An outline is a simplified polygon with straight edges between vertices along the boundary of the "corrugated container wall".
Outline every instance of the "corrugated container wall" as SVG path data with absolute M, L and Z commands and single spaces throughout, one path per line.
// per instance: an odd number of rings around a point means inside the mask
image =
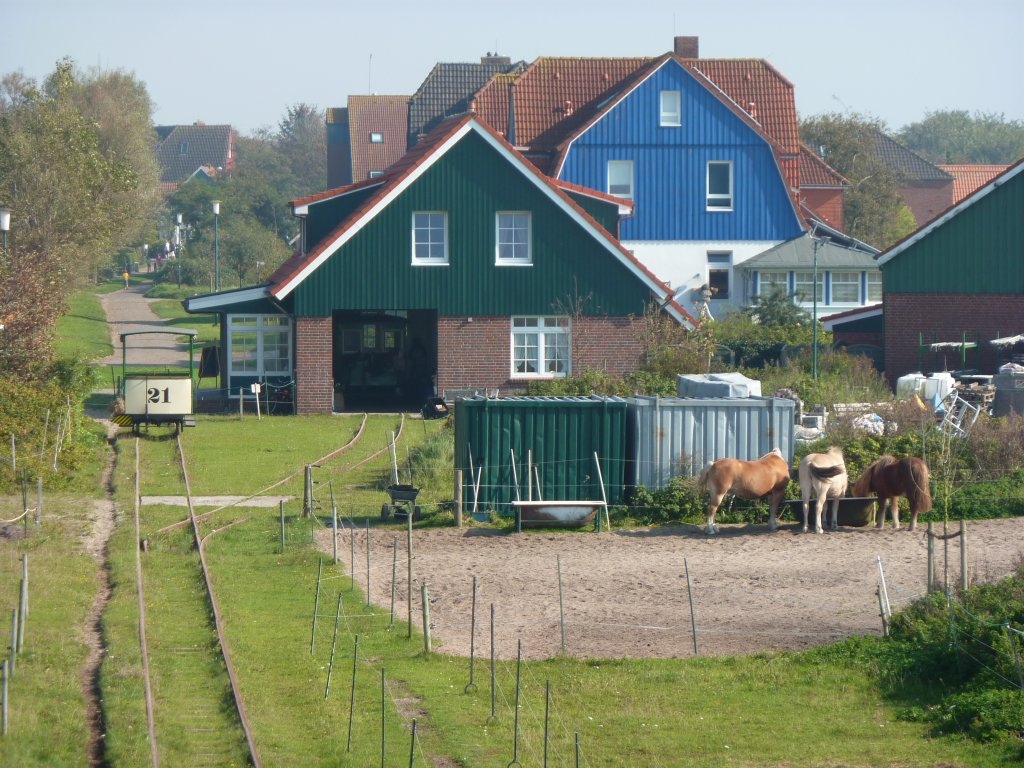
M 539 490 L 543 500 L 600 500 L 601 490 L 594 461 L 594 452 L 599 456 L 608 502 L 614 504 L 623 502 L 626 477 L 627 406 L 622 398 L 559 398 L 524 397 L 495 399 L 474 398 L 457 400 L 455 407 L 455 466 L 463 471 L 463 496 L 465 509 L 473 509 L 475 472 L 481 473 L 477 511 L 495 510 L 501 514 L 510 514 L 510 501 L 516 498 L 511 456 L 514 451 L 521 498 L 527 499 L 526 464 L 530 455 L 539 476 Z
M 635 466 L 635 476 L 630 478 L 631 483 L 653 489 L 665 486 L 673 476 L 694 476 L 707 463 L 725 457 L 753 460 L 776 448 L 780 449 L 788 463 L 792 464 L 795 437 L 794 433 L 795 403 L 789 399 L 760 397 L 711 399 L 635 397 L 628 400 L 630 435 L 629 455 Z

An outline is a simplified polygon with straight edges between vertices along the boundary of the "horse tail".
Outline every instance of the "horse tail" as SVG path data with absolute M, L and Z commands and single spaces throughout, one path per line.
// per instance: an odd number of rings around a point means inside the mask
M 915 457 L 911 457 L 907 460 L 909 479 L 907 496 L 912 508 L 916 509 L 920 512 L 929 512 L 932 508 L 932 501 L 930 491 L 930 481 L 928 468 L 924 461 Z
M 698 480 L 701 490 L 707 490 L 707 483 L 708 477 L 714 464 L 713 462 L 708 462 L 700 471 Z

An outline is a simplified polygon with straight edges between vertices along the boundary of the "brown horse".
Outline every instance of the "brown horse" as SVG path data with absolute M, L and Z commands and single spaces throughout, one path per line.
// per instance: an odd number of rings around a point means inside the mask
M 822 513 L 827 501 L 831 501 L 831 521 L 827 528 L 834 531 L 838 529 L 837 517 L 840 500 L 846 493 L 848 482 L 848 477 L 841 448 L 831 447 L 824 453 L 810 453 L 801 462 L 798 469 L 798 477 L 802 495 L 803 533 L 808 531 L 809 500 L 813 492 L 816 501 L 815 532 L 822 533 Z
M 724 458 L 708 464 L 701 471 L 699 477 L 700 488 L 710 493 L 706 534 L 716 534 L 718 530 L 714 523 L 715 514 L 725 495 L 730 493 L 744 499 L 759 499 L 770 494 L 770 511 L 769 526 L 772 531 L 777 528 L 776 517 L 790 478 L 789 466 L 777 448 L 754 462 L 730 458 Z
M 929 471 L 924 461 L 914 456 L 898 460 L 890 455 L 883 455 L 866 469 L 853 486 L 853 495 L 860 497 L 873 493 L 877 494 L 879 503 L 879 514 L 876 524 L 876 528 L 882 528 L 885 520 L 886 504 L 891 501 L 892 517 L 895 529 L 900 529 L 899 514 L 899 496 L 907 496 L 911 513 L 909 531 L 915 530 L 918 513 L 930 511 L 932 504 L 929 486 Z

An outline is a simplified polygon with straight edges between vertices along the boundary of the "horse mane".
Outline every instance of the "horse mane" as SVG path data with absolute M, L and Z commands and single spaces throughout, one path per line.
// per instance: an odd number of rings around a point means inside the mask
M 888 466 L 896 462 L 896 458 L 887 454 L 882 456 L 870 465 L 864 471 L 853 485 L 852 493 L 858 497 L 862 497 L 867 496 L 873 489 L 873 482 L 875 473 Z
M 924 461 L 916 457 L 910 457 L 902 461 L 902 465 L 905 469 L 907 476 L 906 481 L 907 497 L 912 509 L 916 509 L 920 512 L 929 512 L 932 508 L 929 483 L 929 470 Z

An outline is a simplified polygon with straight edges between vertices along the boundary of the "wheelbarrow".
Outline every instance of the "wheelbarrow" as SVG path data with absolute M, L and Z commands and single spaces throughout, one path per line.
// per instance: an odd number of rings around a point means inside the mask
M 412 521 L 418 521 L 422 519 L 422 511 L 420 506 L 415 504 L 420 489 L 410 484 L 392 484 L 385 488 L 391 502 L 382 504 L 380 516 L 382 521 L 386 521 L 393 515 L 397 518 L 412 515 Z

